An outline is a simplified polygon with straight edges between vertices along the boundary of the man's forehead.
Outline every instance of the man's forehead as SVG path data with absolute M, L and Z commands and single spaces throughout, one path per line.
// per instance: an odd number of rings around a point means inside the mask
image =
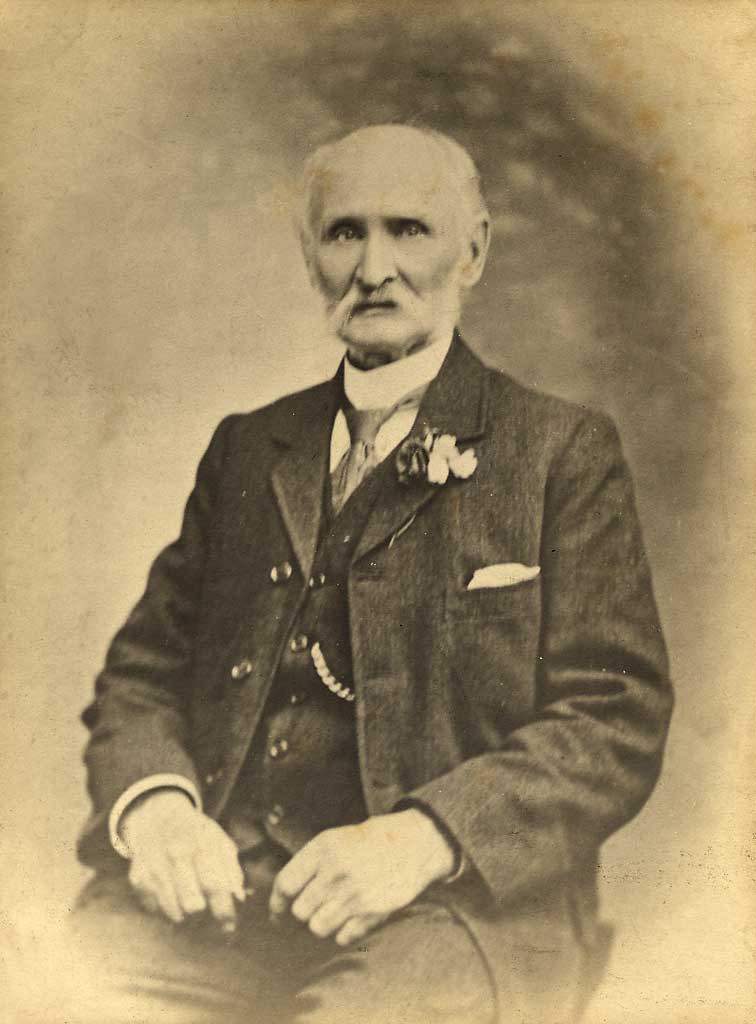
M 424 212 L 441 216 L 450 214 L 459 201 L 458 190 L 454 176 L 433 140 L 424 137 L 419 133 L 393 133 L 390 129 L 383 133 L 349 137 L 332 148 L 326 161 L 321 164 L 312 185 L 321 216 L 329 216 L 344 209 L 355 215 L 377 213 Z

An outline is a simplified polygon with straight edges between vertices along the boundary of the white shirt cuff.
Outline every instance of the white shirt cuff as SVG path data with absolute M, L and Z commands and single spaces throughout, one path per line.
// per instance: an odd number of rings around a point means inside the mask
M 108 821 L 110 843 L 118 854 L 126 859 L 130 859 L 130 853 L 127 846 L 120 835 L 121 818 L 130 805 L 137 799 L 146 793 L 155 790 L 169 788 L 179 789 L 186 793 L 198 809 L 202 811 L 202 800 L 197 788 L 191 780 L 181 775 L 166 773 L 158 773 L 141 779 L 127 788 L 116 801 L 111 809 Z
M 448 885 L 454 883 L 465 874 L 469 867 L 469 862 L 467 856 L 462 852 L 459 856 L 459 861 L 455 869 L 448 877 L 444 879 L 444 884 Z

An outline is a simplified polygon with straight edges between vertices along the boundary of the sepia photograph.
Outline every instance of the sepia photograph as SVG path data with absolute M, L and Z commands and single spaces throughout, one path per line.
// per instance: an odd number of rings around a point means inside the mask
M 756 1017 L 756 702 L 754 698 L 756 156 L 756 6 L 748 0 L 98 0 L 7 0 L 0 10 L 4 94 L 2 307 L 3 311 L 2 971 L 8 1024 L 750 1024 Z

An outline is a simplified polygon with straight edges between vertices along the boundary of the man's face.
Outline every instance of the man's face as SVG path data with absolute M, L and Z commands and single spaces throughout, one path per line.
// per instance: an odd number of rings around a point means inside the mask
M 425 138 L 402 135 L 399 146 L 390 129 L 369 138 L 350 138 L 338 146 L 331 161 L 314 184 L 312 210 L 312 245 L 306 251 L 311 274 L 323 296 L 331 326 L 352 351 L 385 355 L 392 358 L 406 354 L 454 326 L 458 317 L 462 287 L 472 283 L 469 272 L 473 231 L 467 207 L 448 168 Z

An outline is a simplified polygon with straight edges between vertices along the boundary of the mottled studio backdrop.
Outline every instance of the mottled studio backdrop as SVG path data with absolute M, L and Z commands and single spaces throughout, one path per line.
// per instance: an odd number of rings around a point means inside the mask
M 754 694 L 735 651 L 749 621 L 732 578 L 749 549 L 741 544 L 747 513 L 735 489 L 743 472 L 741 395 L 749 375 L 746 297 L 749 234 L 747 70 L 756 45 L 753 4 L 680 2 L 385 3 L 225 2 L 16 2 L 0 9 L 9 90 L 4 135 L 4 392 L 11 411 L 4 434 L 2 511 L 8 568 L 3 598 L 5 847 L 4 874 L 16 984 L 41 985 L 27 965 L 83 881 L 72 847 L 86 810 L 80 755 L 85 736 L 78 720 L 110 636 L 137 597 L 153 554 L 174 535 L 198 458 L 220 416 L 260 404 L 330 373 L 340 353 L 322 342 L 318 303 L 311 295 L 291 224 L 293 187 L 301 160 L 312 146 L 364 122 L 407 118 L 448 131 L 469 148 L 481 169 L 496 229 L 488 268 L 465 312 L 464 331 L 478 353 L 530 384 L 608 410 L 619 423 L 634 474 L 679 693 L 664 780 L 643 816 L 607 845 L 603 869 L 605 912 L 619 928 L 615 956 L 590 1022 L 727 1024 L 751 1020 L 754 934 L 748 930 L 742 821 L 744 747 Z M 52 989 L 47 999 L 43 1020 L 56 1021 Z

